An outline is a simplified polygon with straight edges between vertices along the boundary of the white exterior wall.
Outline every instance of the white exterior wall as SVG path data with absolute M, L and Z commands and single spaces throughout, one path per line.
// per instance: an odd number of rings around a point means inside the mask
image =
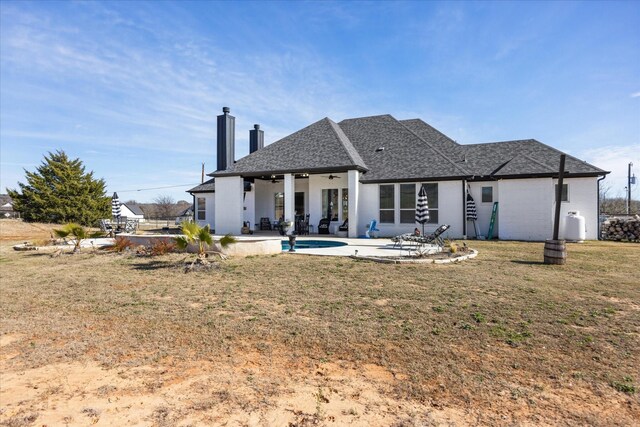
M 232 176 L 228 177 L 216 177 L 216 189 L 215 193 L 216 200 L 214 208 L 215 216 L 215 233 L 219 235 L 228 234 L 239 235 L 241 231 L 244 215 L 244 209 L 243 198 L 244 188 L 243 178 L 239 176 Z
M 215 229 L 215 193 L 195 193 L 195 208 L 194 217 L 197 224 L 201 226 L 209 225 L 212 230 Z M 198 220 L 197 205 L 197 198 L 205 198 L 205 220 Z
M 476 203 L 478 218 L 476 222 L 480 232 L 480 236 L 486 237 L 489 229 L 493 205 L 494 202 L 499 202 L 499 185 L 497 181 L 489 181 L 485 182 L 473 182 L 469 183 L 470 193 Z M 493 187 L 493 201 L 491 202 L 482 202 L 482 187 Z M 467 223 L 467 238 L 476 238 L 473 222 L 469 221 Z M 499 208 L 494 227 L 493 236 L 500 236 L 499 223 L 500 212 L 499 211 L 502 206 L 499 203 Z
M 422 225 L 415 223 L 400 223 L 400 183 L 394 183 L 395 211 L 395 219 L 394 223 L 381 224 L 379 216 L 379 184 L 361 184 L 360 198 L 359 235 L 365 234 L 368 225 L 374 218 L 378 223 L 377 227 L 380 231 L 379 236 L 384 237 L 389 237 L 405 233 L 412 232 L 417 226 L 420 230 Z M 463 192 L 462 181 L 439 181 L 438 186 L 438 224 L 425 224 L 425 233 L 434 231 L 440 224 L 448 224 L 452 227 L 447 231 L 446 235 L 456 238 L 462 237 L 463 227 L 463 201 L 462 196 Z M 422 183 L 437 183 L 432 181 L 428 182 L 416 182 L 416 199 Z
M 138 222 L 144 222 L 145 220 L 144 215 L 138 215 L 133 213 L 125 204 L 121 204 L 121 217 L 125 217 L 129 219 L 136 219 L 140 221 Z
M 255 184 L 251 184 L 251 191 L 244 193 L 244 200 L 243 207 L 244 211 L 243 220 L 245 222 L 249 222 L 249 226 L 251 230 L 255 230 L 255 200 L 256 196 L 255 189 Z
M 522 240 L 541 241 L 552 238 L 553 228 L 553 212 L 554 188 L 552 178 L 536 178 L 534 179 L 511 179 L 498 181 L 499 191 L 499 199 L 498 216 L 500 220 L 500 231 L 499 238 L 503 240 Z
M 597 202 L 598 198 L 597 183 L 597 177 L 592 177 L 588 178 L 573 178 L 565 179 L 564 183 L 568 185 L 568 202 L 562 202 L 561 206 L 559 238 L 564 239 L 565 225 L 568 212 L 573 211 L 579 211 L 580 215 L 585 218 L 586 236 L 586 240 L 594 240 L 598 238 L 598 221 Z M 552 212 L 555 213 L 555 198 L 554 200 Z M 558 181 L 554 180 L 554 189 Z
M 553 225 L 555 209 L 555 185 L 558 179 L 546 178 L 522 179 L 499 180 L 498 185 L 498 192 L 500 227 L 499 238 L 503 240 L 526 240 L 541 241 L 553 238 Z M 566 218 L 569 211 L 578 211 L 585 218 L 586 230 L 586 239 L 597 239 L 598 235 L 597 190 L 597 176 L 588 178 L 565 178 L 564 183 L 568 185 L 568 202 L 562 202 L 560 218 L 559 238 L 564 238 L 564 231 Z

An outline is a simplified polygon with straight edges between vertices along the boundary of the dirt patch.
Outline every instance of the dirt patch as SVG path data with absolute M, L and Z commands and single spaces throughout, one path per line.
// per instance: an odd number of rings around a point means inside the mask
M 31 223 L 23 222 L 22 220 L 12 219 L 0 219 L 0 241 L 5 242 L 18 242 L 27 240 L 32 241 L 52 239 L 52 230 L 55 228 L 60 228 L 60 225 L 53 224 Z

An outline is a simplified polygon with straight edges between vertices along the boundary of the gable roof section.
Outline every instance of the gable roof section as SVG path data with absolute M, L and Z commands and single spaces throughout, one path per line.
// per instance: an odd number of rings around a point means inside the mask
M 215 185 L 214 178 L 211 178 L 203 183 L 189 190 L 186 191 L 189 193 L 204 193 L 215 192 Z
M 369 167 L 369 171 L 361 177 L 361 182 L 376 182 L 409 180 L 452 179 L 467 176 L 468 172 L 461 166 L 457 164 L 444 153 L 420 137 L 404 124 L 389 115 L 384 115 L 342 120 L 339 125 Z
M 502 178 L 520 176 L 550 176 L 558 173 L 561 152 L 534 139 L 520 140 L 478 144 L 460 145 L 457 150 L 457 156 L 465 159 L 464 167 L 477 177 L 487 177 L 492 176 Z M 607 172 L 567 154 L 565 165 L 565 172 L 570 175 L 603 175 Z
M 127 207 L 133 214 L 138 215 L 144 215 L 144 212 L 140 206 L 135 204 L 131 204 L 123 203 L 123 205 Z
M 400 123 L 404 124 L 408 128 L 415 133 L 422 139 L 430 144 L 435 148 L 439 149 L 445 152 L 456 149 L 460 145 L 446 135 L 431 126 L 419 118 L 417 119 L 400 120 Z
M 318 121 L 239 160 L 226 170 L 213 172 L 212 176 L 220 176 L 233 175 L 256 176 L 283 173 L 357 169 L 367 171 L 367 167 L 347 136 L 342 131 L 337 124 L 328 118 Z
M 215 193 L 215 178 L 211 178 L 203 183 L 191 189 L 186 191 L 187 192 L 192 194 L 199 193 Z M 244 191 L 251 191 L 251 182 L 247 181 L 244 181 Z

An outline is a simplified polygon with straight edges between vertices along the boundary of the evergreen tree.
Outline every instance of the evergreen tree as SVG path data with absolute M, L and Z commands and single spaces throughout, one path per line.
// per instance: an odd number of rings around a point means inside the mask
M 25 171 L 27 184 L 19 183 L 20 191 L 7 189 L 8 194 L 12 197 L 14 209 L 20 212 L 25 221 L 56 223 L 64 223 L 73 222 L 88 226 L 94 226 L 99 219 L 110 217 L 110 199 L 105 193 L 105 183 L 103 179 L 94 179 L 93 172 L 85 173 L 85 168 L 79 159 L 70 160 L 64 151 L 59 150 L 54 153 L 49 152 L 40 166 L 33 172 Z

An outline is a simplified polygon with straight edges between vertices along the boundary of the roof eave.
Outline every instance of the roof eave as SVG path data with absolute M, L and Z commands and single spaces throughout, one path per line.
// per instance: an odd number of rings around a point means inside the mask
M 234 171 L 224 172 L 226 171 L 216 172 L 209 175 L 215 177 L 241 176 L 246 177 L 258 177 L 266 175 L 296 174 L 303 173 L 318 173 L 341 172 L 345 172 L 351 170 L 357 170 L 361 172 L 366 172 L 369 170 L 358 165 L 349 165 L 347 166 L 341 166 L 317 168 L 282 169 L 255 171 L 238 172 Z

